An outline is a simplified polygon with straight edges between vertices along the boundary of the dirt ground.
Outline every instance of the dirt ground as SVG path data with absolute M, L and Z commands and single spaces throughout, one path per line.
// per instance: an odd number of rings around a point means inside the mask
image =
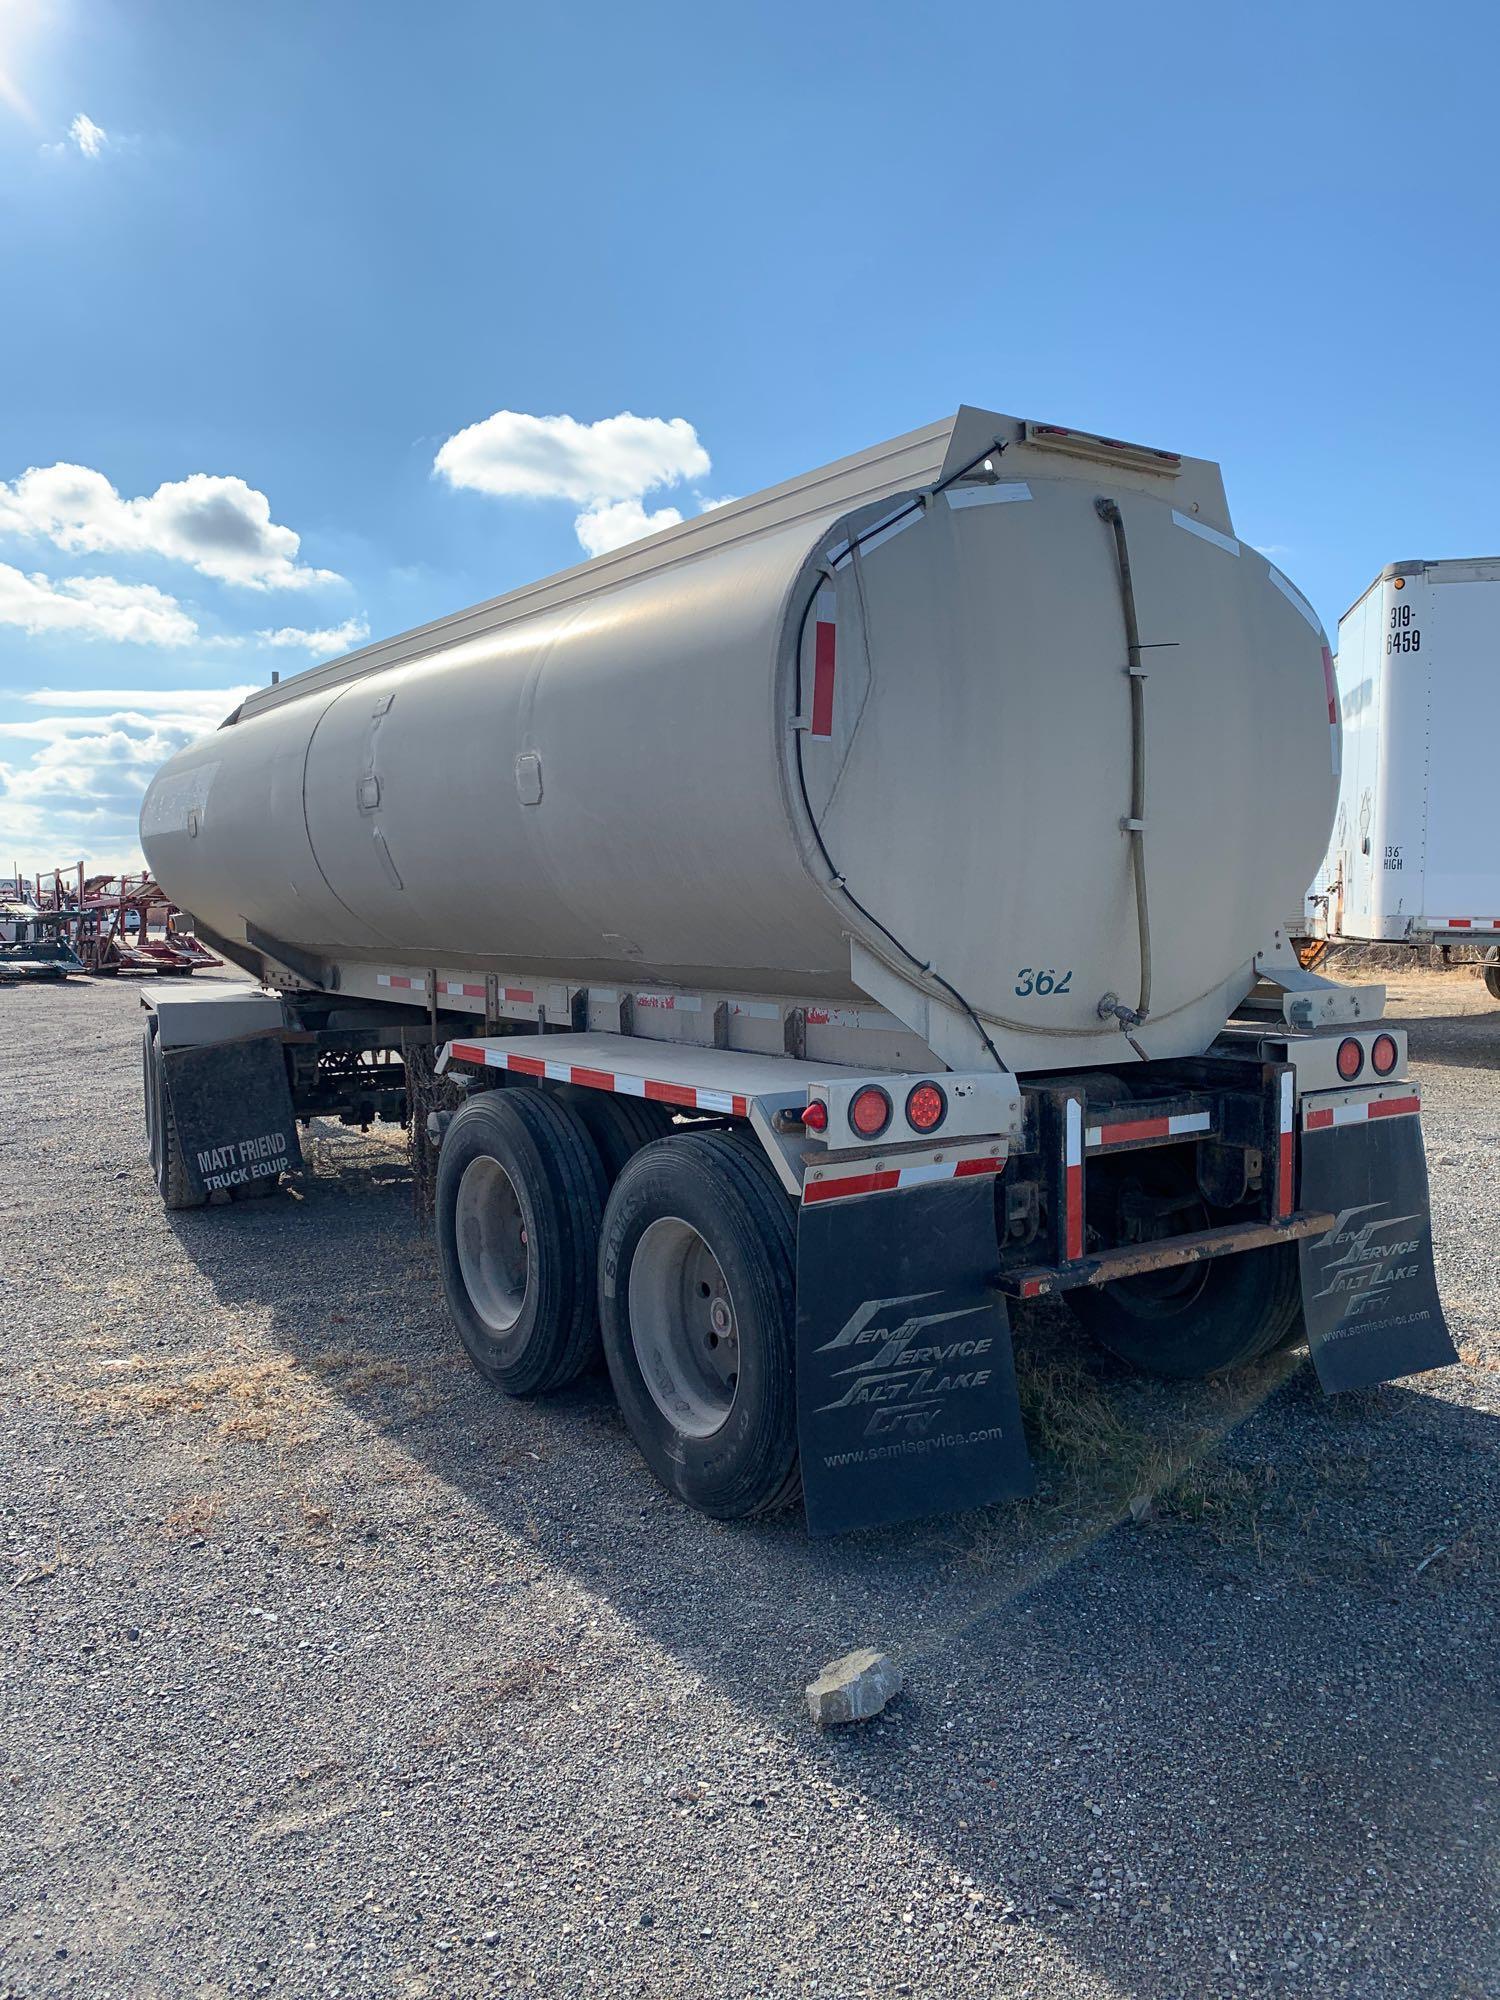
M 1042 1482 L 1035 1501 L 901 1529 L 812 1543 L 796 1517 L 725 1527 L 685 1513 L 652 1483 L 598 1378 L 544 1403 L 509 1404 L 472 1374 L 444 1317 L 430 1242 L 412 1218 L 404 1155 L 391 1139 L 318 1129 L 303 1179 L 271 1201 L 167 1217 L 154 1196 L 139 1133 L 139 996 L 123 982 L 0 990 L 0 1233 L 6 1252 L 0 1419 L 6 1567 L 0 1574 L 0 1996 L 759 1995 L 1293 1996 L 1478 2000 L 1498 1993 L 1500 1489 L 1500 1010 L 1467 973 L 1386 972 L 1422 1090 L 1443 1294 L 1463 1365 L 1330 1402 L 1296 1355 L 1229 1383 L 1166 1391 L 1082 1348 L 1060 1307 L 1017 1319 L 1017 1359 Z M 863 1643 L 891 1651 L 908 1684 L 883 1721 L 824 1739 L 807 1722 L 801 1687 L 826 1659 Z

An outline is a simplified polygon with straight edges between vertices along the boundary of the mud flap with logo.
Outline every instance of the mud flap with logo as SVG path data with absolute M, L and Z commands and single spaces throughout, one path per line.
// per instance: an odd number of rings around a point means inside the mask
M 1303 1240 L 1300 1247 L 1302 1298 L 1311 1354 L 1323 1389 L 1330 1393 L 1363 1387 L 1451 1363 L 1457 1358 L 1442 1312 L 1434 1273 L 1427 1175 L 1419 1117 L 1402 1114 L 1302 1131 L 1301 1201 L 1304 1209 L 1331 1211 L 1336 1219 L 1328 1232 Z
M 185 1167 L 197 1195 L 207 1196 L 302 1167 L 296 1120 L 281 1042 L 272 1035 L 239 1041 L 163 1050 L 167 1106 L 175 1124 Z
M 992 1284 L 997 1264 L 993 1182 L 985 1177 L 802 1207 L 798 1221 L 797 1424 L 809 1532 L 827 1534 L 969 1508 L 1031 1492 L 1033 1480 L 1019 1413 L 1007 1313 Z

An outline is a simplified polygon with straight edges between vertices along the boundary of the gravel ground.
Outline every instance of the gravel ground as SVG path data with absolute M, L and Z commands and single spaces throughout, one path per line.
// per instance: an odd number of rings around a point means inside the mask
M 1045 1313 L 1017 1327 L 1027 1406 L 1045 1445 L 1034 1503 L 830 1543 L 809 1543 L 797 1519 L 720 1527 L 685 1513 L 654 1487 L 597 1380 L 539 1406 L 505 1403 L 461 1363 L 395 1145 L 334 1131 L 315 1139 L 301 1186 L 268 1202 L 167 1218 L 153 1195 L 138 1134 L 138 997 L 122 982 L 0 992 L 0 1211 L 8 1284 L 0 1422 L 8 1574 L 0 1574 L 0 1993 L 7 1995 L 883 1995 L 1464 1997 L 1500 1994 L 1497 1911 L 1500 1307 L 1500 1013 L 1466 975 L 1395 977 L 1424 1094 L 1445 1299 L 1465 1366 L 1330 1403 L 1289 1363 L 1231 1386 L 1167 1394 L 1083 1355 Z M 824 1740 L 807 1723 L 800 1689 L 826 1659 L 863 1643 L 892 1651 L 909 1687 L 882 1721 Z

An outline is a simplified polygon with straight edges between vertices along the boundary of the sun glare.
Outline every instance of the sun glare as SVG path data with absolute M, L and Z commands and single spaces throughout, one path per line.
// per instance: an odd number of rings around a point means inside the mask
M 35 33 L 43 26 L 49 9 L 45 0 L 0 0 L 0 104 L 34 126 L 40 121 L 20 81 L 19 74 Z

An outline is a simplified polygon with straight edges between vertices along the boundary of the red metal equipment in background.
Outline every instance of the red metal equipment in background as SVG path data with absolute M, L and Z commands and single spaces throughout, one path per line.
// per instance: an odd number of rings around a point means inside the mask
M 95 975 L 146 974 L 158 976 L 188 976 L 197 968 L 220 966 L 223 961 L 209 952 L 189 930 L 177 927 L 180 914 L 150 874 L 87 876 L 82 862 L 67 870 L 54 869 L 37 877 L 36 892 L 39 908 L 61 915 L 63 933 L 86 971 Z

